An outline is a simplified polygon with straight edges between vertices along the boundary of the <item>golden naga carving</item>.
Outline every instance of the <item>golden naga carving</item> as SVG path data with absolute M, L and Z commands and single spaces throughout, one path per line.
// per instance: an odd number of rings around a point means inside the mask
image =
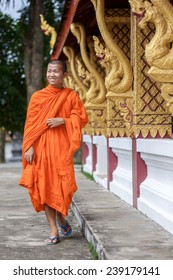
M 80 78 L 82 83 L 85 87 L 86 89 L 86 93 L 88 90 L 92 90 L 92 84 L 90 87 L 90 78 L 89 73 L 82 63 L 80 57 L 76 57 L 76 68 L 78 75 Z M 83 133 L 85 133 L 90 135 L 94 134 L 94 130 L 92 128 L 92 110 L 88 109 L 86 105 L 87 104 L 85 104 L 87 111 L 89 121 L 87 125 L 83 128 Z M 85 95 L 86 97 L 86 94 Z M 85 99 L 86 101 L 86 98 Z
M 108 93 L 116 93 L 116 88 L 117 86 L 120 82 L 123 74 L 123 70 L 122 66 L 116 56 L 106 47 L 101 43 L 98 37 L 94 36 L 93 36 L 96 55 L 99 59 L 100 65 L 106 69 L 105 84 Z M 128 129 L 128 133 L 127 134 L 128 136 L 132 134 L 132 129 L 133 113 L 132 115 L 133 107 L 133 98 L 128 99 L 126 94 L 126 98 L 119 98 L 116 94 L 116 97 L 115 102 L 117 107 L 120 111 Z M 123 95 L 122 92 L 121 95 Z
M 83 65 L 79 59 L 77 57 L 76 61 L 77 63 L 77 69 L 78 75 L 87 89 L 87 91 L 88 91 L 90 84 L 90 82 L 88 78 L 89 76 L 89 72 L 87 70 Z
M 161 91 L 162 89 L 162 96 L 166 102 L 166 104 L 169 108 L 170 113 L 173 115 L 173 84 L 171 83 L 166 83 L 162 86 Z
M 116 92 L 126 92 L 130 90 L 131 91 L 133 77 L 132 74 L 132 69 L 130 63 L 128 59 L 122 50 L 120 49 L 111 36 L 107 28 L 106 21 L 105 23 L 104 8 L 104 0 L 100 1 L 101 0 L 91 0 L 95 8 L 97 21 L 100 32 L 104 40 L 110 51 L 114 54 L 121 65 L 121 66 L 123 70 L 123 74 L 120 78 L 120 82 L 117 84 L 116 88 Z
M 72 23 L 71 26 L 71 31 L 77 39 L 79 44 L 80 44 L 81 54 L 83 60 L 88 70 L 89 79 L 91 83 L 92 88 L 92 90 L 90 86 L 89 90 L 86 93 L 86 99 L 87 105 L 98 104 L 96 105 L 101 104 L 105 102 L 106 96 L 106 89 L 102 78 L 98 71 L 97 71 L 91 63 L 87 53 L 86 44 L 86 37 L 85 30 L 82 24 L 78 23 Z
M 69 75 L 64 79 L 65 86 L 71 88 L 73 90 L 77 91 L 77 88 L 75 80 Z
M 77 39 L 80 46 L 80 50 L 82 59 L 84 63 L 84 67 L 81 68 L 84 82 L 88 89 L 86 93 L 86 101 L 85 105 L 88 113 L 90 110 L 89 119 L 89 123 L 90 129 L 87 129 L 88 133 L 99 135 L 99 134 L 106 135 L 106 89 L 101 74 L 98 72 L 93 64 L 93 53 L 88 56 L 86 45 L 86 35 L 85 31 L 84 26 L 79 23 L 71 23 L 71 31 Z
M 57 32 L 55 31 L 54 27 L 51 27 L 44 18 L 42 14 L 40 15 L 41 25 L 41 29 L 43 30 L 44 34 L 48 36 L 51 35 L 51 38 L 49 44 L 50 42 L 50 47 L 53 49 L 54 46 L 56 41 L 57 36 Z
M 117 58 L 115 54 L 114 54 L 106 47 L 101 43 L 98 37 L 94 36 L 93 35 L 95 49 L 96 55 L 99 59 L 100 65 L 106 69 L 105 84 L 106 88 L 108 92 L 113 91 L 111 92 L 116 92 L 116 88 L 117 86 L 121 81 L 123 74 L 123 70 L 122 66 Z
M 96 62 L 97 58 L 96 57 L 94 48 L 94 44 L 92 36 L 89 36 L 87 39 L 87 46 L 89 50 L 90 56 L 90 62 L 96 69 L 97 65 L 96 67 Z
M 119 111 L 125 122 L 128 131 L 126 132 L 128 136 L 133 134 L 133 130 L 132 126 L 133 122 L 133 107 L 132 84 L 133 77 L 132 74 L 132 68 L 129 60 L 113 39 L 109 31 L 105 19 L 104 10 L 104 1 L 96 0 L 90 0 L 93 4 L 96 11 L 96 16 L 99 29 L 103 39 L 106 45 L 106 47 L 103 46 L 97 37 L 94 36 L 96 54 L 100 61 L 100 63 L 106 70 L 105 85 L 107 89 L 108 93 L 107 94 L 107 98 L 112 100 L 116 105 Z
M 65 46 L 63 49 L 64 54 L 66 55 L 70 63 L 70 66 L 72 74 L 75 80 L 77 85 L 78 85 L 78 92 L 83 102 L 84 104 L 86 100 L 86 97 L 87 87 L 83 84 L 78 75 L 77 72 L 75 65 L 76 64 L 75 57 L 75 52 L 73 48 L 69 46 Z
M 132 8 L 132 11 L 137 18 L 137 24 L 140 29 L 144 29 L 149 21 L 155 25 L 155 33 L 153 37 L 150 42 L 146 45 L 145 49 L 145 53 L 146 59 L 150 67 L 148 74 L 151 77 L 155 80 L 163 84 L 161 88 L 161 93 L 166 103 L 169 108 L 171 114 L 173 115 L 173 94 L 170 92 L 173 92 L 173 85 L 172 81 L 173 73 L 173 20 L 172 16 L 173 12 L 173 6 L 171 5 L 169 0 L 150 0 L 152 1 L 144 0 L 128 0 Z
M 83 81 L 84 85 L 86 85 L 88 89 L 86 94 L 88 103 L 87 104 L 88 106 L 90 101 L 92 104 L 92 97 L 97 85 L 95 79 L 94 79 L 92 74 L 85 68 L 84 67 L 80 62 L 79 60 L 78 63 L 78 71 L 79 75 Z

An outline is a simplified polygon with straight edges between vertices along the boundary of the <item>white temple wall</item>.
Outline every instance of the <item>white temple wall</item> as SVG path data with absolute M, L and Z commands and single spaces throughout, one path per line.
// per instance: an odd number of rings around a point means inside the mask
M 108 180 L 107 179 L 107 140 L 105 136 L 93 136 L 93 144 L 95 144 L 97 148 L 96 163 L 96 169 L 93 173 L 93 176 L 96 182 L 100 184 L 102 186 L 107 189 Z
M 140 153 L 147 166 L 147 178 L 141 183 L 140 188 L 140 196 L 138 199 L 138 209 L 159 224 L 164 228 L 172 233 L 173 233 L 173 141 L 168 139 L 169 140 L 159 139 L 137 139 L 137 149 Z
M 87 162 L 83 165 L 83 170 L 91 175 L 92 175 L 93 169 L 93 161 L 92 156 L 93 150 L 92 141 L 92 137 L 90 135 L 84 134 L 83 137 L 83 143 L 85 143 L 88 148 L 88 156 L 87 156 L 85 161 Z
M 132 142 L 130 138 L 110 138 L 109 141 L 109 147 L 111 147 L 114 154 L 117 156 L 118 160 L 117 168 L 114 170 L 113 175 L 113 180 L 109 183 L 110 191 L 114 193 L 121 198 L 127 202 L 132 205 L 133 204 L 132 185 Z
M 170 139 L 137 139 L 137 151 L 146 164 L 147 176 L 145 180 L 140 184 L 139 189 L 140 194 L 137 200 L 137 209 L 142 212 L 171 233 L 173 233 L 173 156 L 173 141 Z M 132 163 L 132 140 L 129 138 L 109 138 L 108 140 L 103 136 L 93 136 L 93 138 L 88 135 L 84 135 L 83 140 L 88 148 L 88 154 L 83 169 L 90 174 L 93 174 L 95 181 L 107 189 L 108 189 L 108 183 L 110 191 L 114 193 L 129 204 L 133 205 L 133 185 L 132 180 L 133 176 Z M 108 153 L 108 147 L 111 148 L 117 159 L 116 167 L 112 174 L 112 181 L 108 182 L 108 166 L 111 164 L 107 162 L 108 158 L 107 151 Z M 96 145 L 96 163 L 95 170 L 93 170 L 93 145 Z

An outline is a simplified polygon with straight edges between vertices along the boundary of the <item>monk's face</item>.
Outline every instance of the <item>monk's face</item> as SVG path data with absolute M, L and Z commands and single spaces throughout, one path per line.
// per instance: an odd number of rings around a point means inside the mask
M 47 79 L 49 83 L 50 84 L 55 87 L 62 88 L 63 84 L 63 80 L 66 74 L 67 73 L 63 73 L 62 66 L 61 64 L 48 64 L 47 72 L 46 77 L 47 75 Z

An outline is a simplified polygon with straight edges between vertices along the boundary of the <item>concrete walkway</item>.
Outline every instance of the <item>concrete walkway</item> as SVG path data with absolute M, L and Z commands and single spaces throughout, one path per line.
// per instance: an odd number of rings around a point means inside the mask
M 35 259 L 39 260 L 50 259 L 88 260 L 92 259 L 91 253 L 89 252 L 86 239 L 93 243 L 100 259 L 116 260 L 131 260 L 135 259 L 142 260 L 173 260 L 173 236 L 141 213 L 120 199 L 112 193 L 85 177 L 80 171 L 80 167 L 75 166 L 77 183 L 79 188 L 74 197 L 68 218 L 73 228 L 73 233 L 71 237 L 67 238 L 62 238 L 62 242 L 54 246 L 45 246 L 45 241 L 49 229 L 45 218 L 44 213 L 35 213 L 32 207 L 26 189 L 18 187 L 18 182 L 21 172 L 21 168 L 20 163 L 9 164 L 0 164 L 0 233 L 1 237 L 0 242 L 0 259 Z M 81 229 L 86 238 L 82 235 Z
M 157 224 L 137 210 L 113 194 L 97 184 L 93 181 L 87 179 L 80 171 L 76 169 L 76 176 L 79 189 L 76 193 L 73 200 L 72 209 L 76 216 L 82 230 L 88 241 L 93 243 L 100 259 L 117 260 L 173 260 L 173 235 L 169 233 Z
M 6 164 L 0 164 L 0 260 L 92 260 L 92 256 L 88 248 L 88 243 L 82 233 L 72 212 L 73 211 L 69 211 L 68 219 L 74 229 L 72 235 L 68 238 L 61 237 L 61 241 L 59 244 L 51 246 L 46 244 L 45 240 L 47 239 L 50 232 L 44 212 L 36 213 L 33 209 L 26 189 L 17 185 L 21 174 L 21 163 L 8 163 Z

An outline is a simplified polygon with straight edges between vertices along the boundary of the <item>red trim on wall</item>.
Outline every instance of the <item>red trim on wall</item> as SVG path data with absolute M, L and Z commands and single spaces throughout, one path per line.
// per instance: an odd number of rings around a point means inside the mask
M 109 187 L 109 183 L 112 181 L 113 177 L 113 173 L 116 168 L 117 168 L 118 164 L 118 158 L 113 152 L 111 147 L 108 147 L 108 189 Z
M 146 179 L 147 175 L 147 167 L 144 161 L 141 157 L 139 152 L 137 152 L 136 147 L 136 141 L 137 141 L 134 137 L 132 140 L 132 176 L 133 194 L 133 205 L 136 209 L 137 207 L 137 199 L 140 195 L 140 186 L 142 182 Z
M 89 150 L 87 145 L 85 144 L 87 143 L 82 142 L 82 163 L 83 165 L 86 164 L 86 158 L 87 158 L 89 154 Z
M 138 170 L 137 177 L 137 187 L 138 185 L 137 192 L 137 197 L 141 196 L 140 195 L 140 186 L 142 182 L 146 179 L 147 175 L 147 167 L 144 160 L 141 157 L 139 152 L 137 152 L 137 165 L 138 167 L 137 172 Z

